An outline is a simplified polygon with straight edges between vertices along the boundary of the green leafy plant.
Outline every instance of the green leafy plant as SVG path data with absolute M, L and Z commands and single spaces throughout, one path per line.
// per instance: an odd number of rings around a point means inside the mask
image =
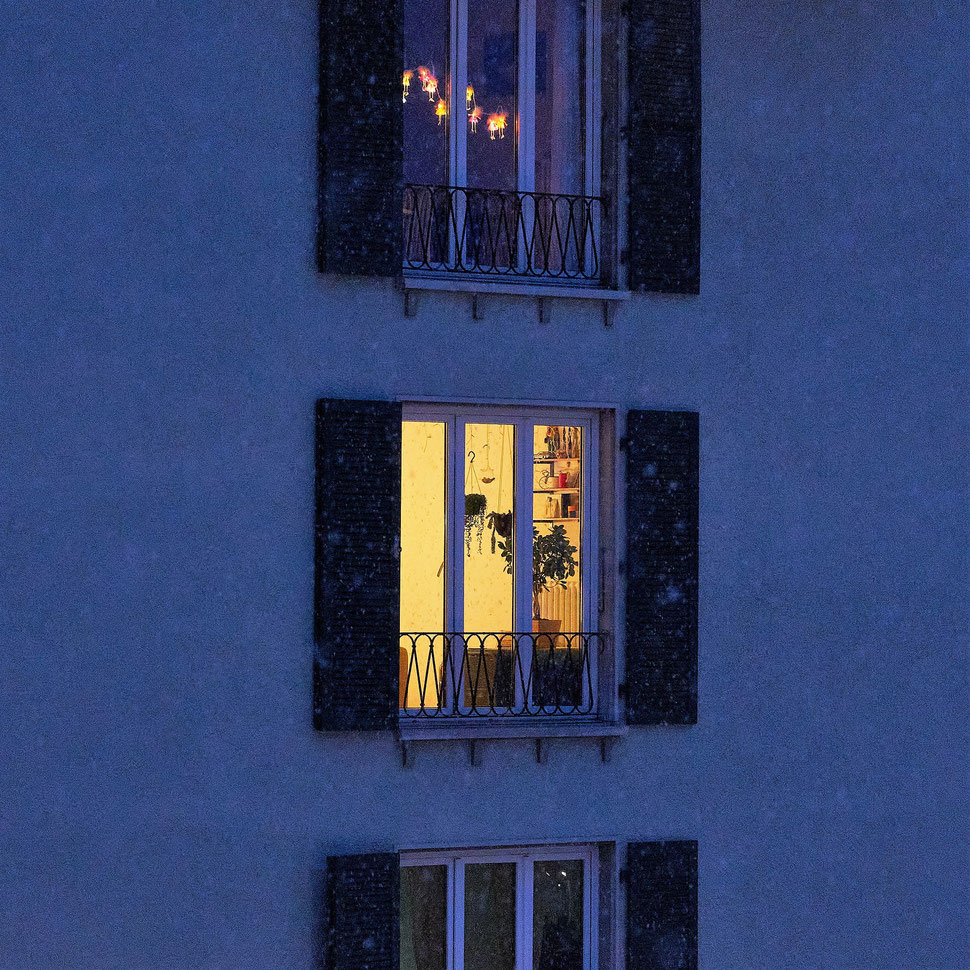
M 570 543 L 564 524 L 555 524 L 548 533 L 541 534 L 537 528 L 533 527 L 533 571 L 532 575 L 533 595 L 533 619 L 541 619 L 539 594 L 552 587 L 566 588 L 566 580 L 574 576 L 578 565 L 575 555 L 578 548 Z M 505 572 L 511 574 L 513 570 L 513 544 L 511 534 L 505 542 L 499 542 L 498 547 L 505 562 Z
M 471 556 L 471 537 L 473 528 L 477 532 L 478 550 L 481 554 L 482 539 L 486 517 L 487 500 L 485 494 L 475 493 L 465 493 L 465 526 L 464 531 L 465 535 L 466 555 Z

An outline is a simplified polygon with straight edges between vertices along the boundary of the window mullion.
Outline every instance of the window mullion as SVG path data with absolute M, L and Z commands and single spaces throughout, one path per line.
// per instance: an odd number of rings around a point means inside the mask
M 535 0 L 519 0 L 518 86 L 516 130 L 517 172 L 517 186 L 520 193 L 531 193 L 535 188 L 535 75 L 536 53 L 536 21 Z M 520 273 L 530 273 L 534 267 L 535 258 L 532 250 L 535 244 L 535 199 L 530 195 L 520 196 L 519 207 L 521 222 L 518 234 L 517 266 Z
M 533 485 L 533 421 L 518 419 L 515 423 L 515 465 L 515 540 L 514 545 L 515 567 L 514 575 L 515 593 L 515 628 L 519 633 L 529 634 L 532 629 Z M 529 687 L 532 658 L 532 644 L 530 636 L 523 636 L 517 640 L 519 672 L 516 676 L 516 705 L 528 707 L 527 691 Z
M 588 196 L 598 196 L 600 188 L 600 160 L 601 150 L 599 133 L 601 73 L 601 53 L 600 49 L 601 15 L 599 0 L 586 0 L 585 79 L 585 146 L 585 191 Z
M 465 116 L 465 89 L 467 82 L 467 0 L 451 0 L 451 10 L 452 22 L 451 39 L 449 109 L 449 129 L 451 156 L 450 161 L 451 185 L 464 186 L 466 182 L 466 164 L 467 154 Z
M 453 875 L 452 882 L 453 890 L 450 897 L 452 911 L 451 926 L 452 936 L 447 970 L 464 970 L 464 872 L 465 862 L 457 858 L 453 863 L 452 869 Z
M 467 81 L 467 0 L 451 0 L 451 18 L 450 83 L 448 111 L 449 139 L 450 156 L 449 160 L 450 186 L 464 187 L 467 183 L 467 128 L 465 122 L 465 89 Z M 450 266 L 462 266 L 463 235 L 461 230 L 464 220 L 466 199 L 462 193 L 450 193 L 453 218 L 449 233 Z
M 517 149 L 518 173 L 518 187 L 520 191 L 530 192 L 535 190 L 535 86 L 536 64 L 536 17 L 535 0 L 519 0 L 518 88 Z
M 464 441 L 465 434 L 464 422 L 453 414 L 449 419 L 450 446 L 448 451 L 450 460 L 449 465 L 450 480 L 448 508 L 450 520 L 449 524 L 450 588 L 450 608 L 448 630 L 462 632 L 464 625 L 464 608 L 463 595 L 464 573 Z
M 533 933 L 532 929 L 533 915 L 533 859 L 527 856 L 517 861 L 517 904 L 516 908 L 517 922 L 516 970 L 533 970 Z
M 465 564 L 464 525 L 465 421 L 460 415 L 453 415 L 451 419 L 452 441 L 450 450 L 451 460 L 451 498 L 449 505 L 452 520 L 450 531 L 452 558 L 451 576 L 453 613 L 450 629 L 453 633 L 462 634 L 464 630 L 464 568 Z M 459 711 L 462 692 L 463 659 L 465 654 L 464 637 L 452 638 L 446 677 L 449 683 L 450 697 L 450 711 L 455 712 Z

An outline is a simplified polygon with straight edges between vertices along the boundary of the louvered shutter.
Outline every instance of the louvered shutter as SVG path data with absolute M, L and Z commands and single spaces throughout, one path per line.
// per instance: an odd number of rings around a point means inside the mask
M 700 273 L 701 111 L 700 0 L 629 0 L 628 78 L 629 280 L 630 289 L 674 293 L 699 293 Z
M 698 608 L 699 420 L 695 412 L 630 411 L 626 420 L 626 568 L 625 669 L 627 722 L 633 724 L 691 724 L 697 721 L 697 612 Z
M 321 271 L 355 275 L 398 276 L 402 271 L 403 124 L 401 81 L 403 66 L 402 0 L 320 0 L 320 69 L 318 111 L 318 260 Z
M 698 950 L 697 841 L 665 841 L 632 843 L 628 846 L 627 867 L 627 914 L 626 970 L 698 970 Z
M 395 725 L 398 701 L 401 456 L 401 405 L 393 402 L 324 399 L 316 403 L 316 439 L 315 605 L 314 724 L 320 730 L 375 730 L 391 728 Z
M 395 852 L 328 857 L 325 882 L 326 930 L 324 962 L 325 970 L 399 970 L 399 892 L 400 878 L 399 857 Z

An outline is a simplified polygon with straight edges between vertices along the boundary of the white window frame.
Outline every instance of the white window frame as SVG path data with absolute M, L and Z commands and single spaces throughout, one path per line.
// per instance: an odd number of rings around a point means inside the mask
M 438 422 L 446 425 L 446 504 L 451 521 L 446 531 L 445 569 L 446 576 L 444 632 L 463 633 L 464 553 L 464 498 L 465 454 L 463 448 L 466 424 L 488 423 L 514 425 L 516 437 L 515 460 L 515 575 L 514 633 L 532 633 L 532 586 L 533 468 L 532 427 L 538 424 L 582 427 L 585 442 L 581 470 L 581 529 L 580 568 L 583 630 L 565 632 L 598 633 L 598 601 L 600 560 L 598 539 L 600 466 L 599 449 L 599 414 L 596 410 L 562 408 L 465 405 L 403 404 L 401 420 Z M 597 665 L 594 661 L 590 686 L 595 699 L 598 690 Z
M 540 861 L 583 861 L 583 970 L 598 970 L 599 956 L 599 861 L 597 845 L 582 845 L 487 848 L 447 851 L 412 851 L 400 853 L 401 868 L 416 866 L 445 866 L 446 873 L 446 970 L 464 970 L 464 869 L 467 864 L 516 862 L 516 970 L 533 970 L 534 870 L 533 863 Z
M 512 136 L 517 138 L 517 192 L 535 191 L 535 140 L 536 0 L 518 0 L 518 52 L 517 117 L 512 120 Z M 449 84 L 447 102 L 449 106 L 449 185 L 464 187 L 467 183 L 467 124 L 465 114 L 465 91 L 467 83 L 467 4 L 478 0 L 450 0 Z M 600 187 L 601 49 L 602 21 L 600 0 L 586 0 L 585 49 L 585 167 L 583 193 L 587 197 L 598 196 Z

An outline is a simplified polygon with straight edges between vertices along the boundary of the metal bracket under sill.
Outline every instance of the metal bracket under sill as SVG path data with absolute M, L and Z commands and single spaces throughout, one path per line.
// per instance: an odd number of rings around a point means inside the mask
M 439 291 L 468 293 L 471 298 L 472 316 L 476 321 L 483 318 L 480 296 L 493 295 L 529 297 L 536 300 L 539 322 L 544 324 L 550 321 L 548 300 L 557 298 L 590 300 L 601 302 L 604 326 L 611 327 L 613 323 L 613 311 L 617 303 L 631 299 L 629 291 L 563 284 L 530 282 L 493 282 L 462 276 L 442 277 L 433 277 L 405 274 L 403 280 L 405 317 L 414 317 L 417 311 L 416 298 L 418 293 Z
M 430 724 L 428 720 L 398 721 L 397 736 L 401 749 L 403 767 L 413 767 L 415 742 L 457 740 L 468 744 L 470 764 L 476 766 L 481 764 L 482 742 L 497 740 L 534 740 L 537 763 L 545 764 L 550 741 L 554 739 L 577 738 L 591 738 L 600 742 L 601 759 L 605 763 L 610 761 L 613 742 L 629 733 L 627 725 L 594 720 L 567 720 L 518 721 L 511 725 L 507 719 L 485 719 L 461 722 L 448 718 Z

